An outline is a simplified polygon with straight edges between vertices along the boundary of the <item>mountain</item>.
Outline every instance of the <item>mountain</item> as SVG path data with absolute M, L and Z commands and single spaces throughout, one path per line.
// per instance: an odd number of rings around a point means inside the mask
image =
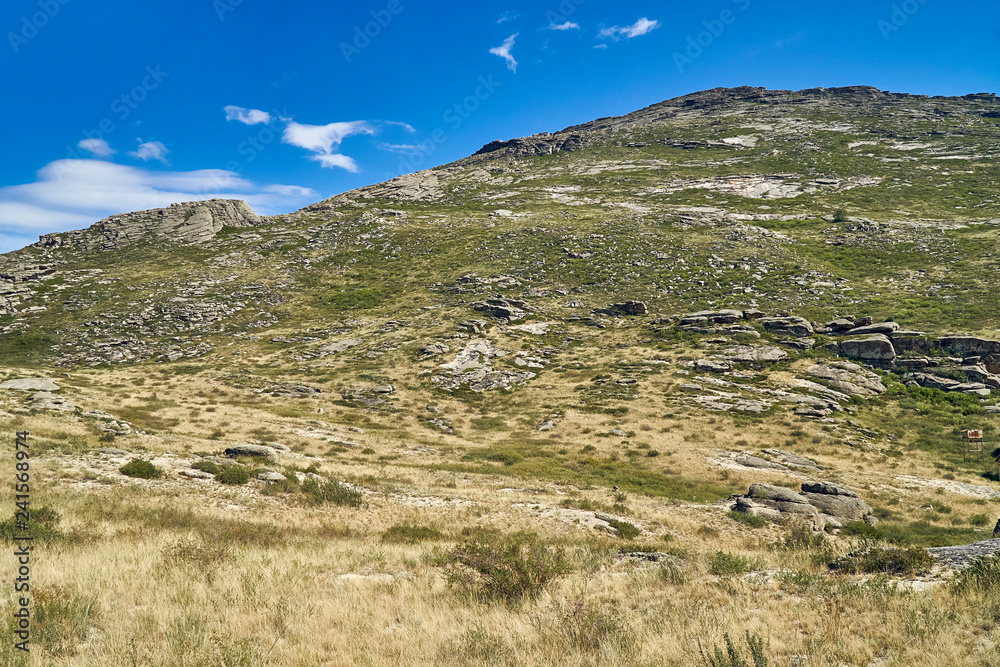
M 806 578 L 759 593 L 764 605 L 810 605 L 828 561 L 861 535 L 924 548 L 986 540 L 996 470 L 989 458 L 1000 415 L 1000 200 L 1000 101 L 992 94 L 932 98 L 857 87 L 790 91 L 747 87 L 708 90 L 555 132 L 490 142 L 469 158 L 333 197 L 287 215 L 258 216 L 242 201 L 211 200 L 109 217 L 84 230 L 46 235 L 38 243 L 0 257 L 0 353 L 5 361 L 0 396 L 10 424 L 33 432 L 45 479 L 80 539 L 96 519 L 87 494 L 112 494 L 107 543 L 151 553 L 154 548 L 123 529 L 131 521 L 168 535 L 195 534 L 195 552 L 211 560 L 213 535 L 234 550 L 279 550 L 222 511 L 265 512 L 253 525 L 315 546 L 317 532 L 356 551 L 386 548 L 390 560 L 358 561 L 359 577 L 394 569 L 393 586 L 411 586 L 403 573 L 437 571 L 391 540 L 391 530 L 451 545 L 524 527 L 596 559 L 594 576 L 605 582 L 625 561 L 659 561 L 660 583 L 720 611 L 734 636 L 744 636 L 728 603 L 697 596 L 707 578 L 730 585 L 716 552 L 781 571 L 800 568 Z M 698 628 L 684 628 L 661 654 L 646 634 L 641 649 L 669 664 L 689 664 Z M 134 457 L 152 461 L 166 476 L 142 482 L 143 497 L 119 467 Z M 772 626 L 776 644 L 807 653 L 793 623 L 781 616 Z M 245 473 L 264 476 L 243 487 L 217 483 L 234 455 Z M 639 610 L 624 607 L 614 623 L 651 628 Z M 520 665 L 541 659 L 543 642 L 529 633 Z M 905 637 L 887 649 L 902 664 L 915 664 Z M 892 613 L 902 628 L 918 603 L 904 599 Z M 197 506 L 183 522 L 155 504 Z M 332 507 L 343 526 L 334 529 L 314 506 Z M 281 527 L 272 512 L 295 512 L 296 527 Z M 953 641 L 959 653 L 977 641 L 972 631 Z M 438 655 L 454 656 L 451 639 L 437 638 Z M 836 659 L 857 665 L 869 645 Z M 986 445 L 962 437 L 966 429 L 983 432 Z M 846 601 L 863 622 L 873 610 Z M 948 627 L 975 623 L 956 611 Z M 608 597 L 627 607 L 628 595 L 608 589 Z M 453 551 L 452 566 L 476 560 Z M 422 605 L 437 593 L 417 587 Z M 780 601 L 791 585 L 798 602 Z

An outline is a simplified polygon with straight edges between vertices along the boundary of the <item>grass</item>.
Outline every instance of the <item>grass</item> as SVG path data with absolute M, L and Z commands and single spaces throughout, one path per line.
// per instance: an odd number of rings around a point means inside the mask
M 918 574 L 922 574 L 928 571 L 934 560 L 925 549 L 917 547 L 901 548 L 886 548 L 874 546 L 840 557 L 830 564 L 831 569 L 841 572 L 852 574 L 874 574 L 878 573 L 894 575 L 912 576 Z

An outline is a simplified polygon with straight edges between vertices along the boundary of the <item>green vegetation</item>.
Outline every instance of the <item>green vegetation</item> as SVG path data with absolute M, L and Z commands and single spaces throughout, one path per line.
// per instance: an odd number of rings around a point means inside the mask
M 387 529 L 382 535 L 382 542 L 395 543 L 415 544 L 420 542 L 438 540 L 443 537 L 441 532 L 433 528 L 425 526 L 417 526 L 406 524 L 396 524 Z
M 215 475 L 217 481 L 226 485 L 244 485 L 248 483 L 251 477 L 251 470 L 243 465 L 228 465 L 222 467 Z
M 911 547 L 903 549 L 872 546 L 857 552 L 840 557 L 830 564 L 831 569 L 841 572 L 853 574 L 873 574 L 878 573 L 909 576 L 926 572 L 934 561 L 924 548 L 916 547 Z
M 164 471 L 150 462 L 140 459 L 134 459 L 121 467 L 120 472 L 126 476 L 144 479 L 158 479 L 163 477 Z
M 468 541 L 437 557 L 436 564 L 446 568 L 446 577 L 450 583 L 484 599 L 502 602 L 513 605 L 528 599 L 536 598 L 552 581 L 571 572 L 573 568 L 564 549 L 547 545 L 537 535 L 522 532 L 503 536 L 481 536 Z

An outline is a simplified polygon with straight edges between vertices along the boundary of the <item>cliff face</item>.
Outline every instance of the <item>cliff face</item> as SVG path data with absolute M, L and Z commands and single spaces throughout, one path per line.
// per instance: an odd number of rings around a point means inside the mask
M 167 208 L 127 213 L 109 217 L 96 223 L 87 229 L 41 236 L 37 246 L 48 248 L 63 246 L 72 246 L 87 250 L 113 250 L 142 241 L 168 240 L 172 243 L 194 244 L 212 240 L 223 227 L 250 227 L 262 224 L 263 220 L 242 200 L 215 200 L 173 204 Z

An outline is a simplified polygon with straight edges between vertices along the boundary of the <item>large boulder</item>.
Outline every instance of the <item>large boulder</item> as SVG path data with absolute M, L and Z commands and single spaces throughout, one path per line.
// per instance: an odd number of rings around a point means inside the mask
M 881 323 L 866 325 L 853 328 L 846 333 L 853 336 L 856 335 L 881 334 L 886 335 L 892 334 L 899 330 L 899 325 L 894 322 L 885 322 Z
M 870 362 L 889 363 L 893 362 L 897 356 L 892 343 L 888 337 L 882 334 L 874 334 L 858 338 L 847 339 L 840 343 L 840 348 L 846 356 Z
M 804 338 L 813 334 L 814 330 L 809 321 L 801 317 L 791 316 L 787 317 L 764 317 L 757 320 L 771 333 L 778 335 L 789 335 L 795 337 Z
M 732 324 L 744 317 L 743 311 L 733 310 L 722 310 L 718 311 L 702 311 L 685 315 L 681 321 L 681 325 L 701 324 L 705 323 L 720 324 Z
M 231 458 L 236 458 L 241 456 L 260 457 L 274 460 L 278 460 L 278 453 L 274 448 L 262 445 L 247 444 L 226 448 L 225 455 Z

